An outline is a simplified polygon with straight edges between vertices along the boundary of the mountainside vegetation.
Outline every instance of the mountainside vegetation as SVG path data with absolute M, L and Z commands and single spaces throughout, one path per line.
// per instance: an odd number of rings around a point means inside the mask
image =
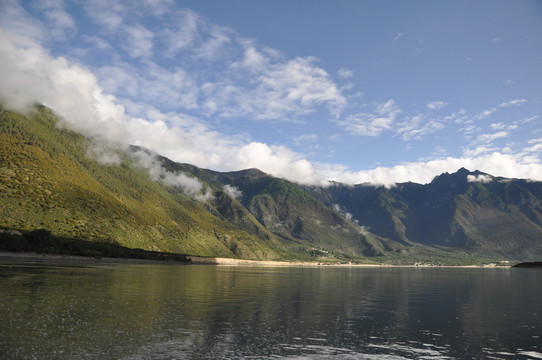
M 375 233 L 406 245 L 421 244 L 453 252 L 464 251 L 468 253 L 505 259 L 536 259 L 542 257 L 542 183 L 526 180 L 499 178 L 477 171 L 472 172 L 463 168 L 452 174 L 446 173 L 436 177 L 431 183 L 424 185 L 409 183 L 398 184 L 390 188 L 365 185 L 347 186 L 340 184 L 323 188 L 310 188 L 310 190 L 326 204 L 339 203 L 357 221 Z
M 2 204 L 0 210 L 0 228 L 24 231 L 45 228 L 54 235 L 69 238 L 116 244 L 131 248 L 206 256 L 245 257 L 260 259 L 275 259 L 285 255 L 273 243 L 275 239 L 266 241 L 236 227 L 209 212 L 205 205 L 172 188 L 150 179 L 147 171 L 134 165 L 131 157 L 119 151 L 122 163 L 118 165 L 102 165 L 87 155 L 91 142 L 82 136 L 68 130 L 55 128 L 59 119 L 46 107 L 39 107 L 29 116 L 3 110 L 0 114 L 1 131 L 0 136 L 0 194 Z
M 67 129 L 51 109 L 37 105 L 31 113 L 25 115 L 0 108 L 0 243 L 4 249 L 30 250 L 44 238 L 53 239 L 67 252 L 84 247 L 82 254 L 112 254 L 120 249 L 140 249 L 148 252 L 270 260 L 297 260 L 327 262 L 344 262 L 466 264 L 503 260 L 532 261 L 542 256 L 542 183 L 493 177 L 487 174 L 460 169 L 457 173 L 440 175 L 427 185 L 405 183 L 389 188 L 367 185 L 351 186 L 335 183 L 325 187 L 303 186 L 268 175 L 256 169 L 223 173 L 175 162 L 136 146 L 109 146 L 99 139 L 90 139 Z

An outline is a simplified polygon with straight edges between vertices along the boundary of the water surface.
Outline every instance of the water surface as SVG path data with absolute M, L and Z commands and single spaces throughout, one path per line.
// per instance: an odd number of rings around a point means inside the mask
M 535 269 L 393 268 L 290 268 L 149 265 L 50 265 L 27 263 L 0 263 L 0 353 L 4 359 L 204 359 L 273 358 L 306 359 L 336 358 L 347 359 L 515 359 L 542 358 L 542 271 Z

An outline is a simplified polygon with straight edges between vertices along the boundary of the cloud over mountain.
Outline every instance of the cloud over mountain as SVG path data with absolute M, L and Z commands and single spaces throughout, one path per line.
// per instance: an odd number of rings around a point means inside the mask
M 215 23 L 193 10 L 184 8 L 171 1 L 110 2 L 99 0 L 69 5 L 62 2 L 46 2 L 32 7 L 14 0 L 0 4 L 0 101 L 7 107 L 20 111 L 39 101 L 63 116 L 66 127 L 115 144 L 131 144 L 143 146 L 177 161 L 223 171 L 255 167 L 273 175 L 304 183 L 324 183 L 335 180 L 352 183 L 371 182 L 388 185 L 404 181 L 428 182 L 437 174 L 466 166 L 502 176 L 542 179 L 540 153 L 535 142 L 527 148 L 524 144 L 539 137 L 525 135 L 541 121 L 534 113 L 538 100 L 520 96 L 495 99 L 492 105 L 467 108 L 440 96 L 409 101 L 390 88 L 384 97 L 369 99 L 372 89 L 360 84 L 358 77 L 369 76 L 346 64 L 333 68 L 327 60 L 308 54 L 276 49 L 231 27 Z M 427 157 L 431 146 L 448 157 Z M 405 43 L 408 37 L 398 36 L 393 47 Z M 425 153 L 408 150 L 426 143 Z M 101 148 L 92 153 L 109 161 Z M 317 147 L 304 147 L 308 142 L 319 143 Z M 325 144 L 326 138 L 342 140 Z M 393 156 L 395 161 L 377 160 Z

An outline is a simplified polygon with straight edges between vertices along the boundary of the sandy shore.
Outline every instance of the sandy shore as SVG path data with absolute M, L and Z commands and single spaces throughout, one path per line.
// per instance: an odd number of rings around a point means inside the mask
M 193 264 L 203 264 L 229 266 L 241 265 L 256 266 L 286 266 L 290 267 L 294 266 L 317 267 L 368 267 L 372 268 L 379 267 L 402 267 L 425 268 L 448 268 L 446 267 L 455 268 L 507 268 L 511 266 L 507 265 L 505 266 L 496 264 L 474 265 L 432 265 L 428 264 L 406 265 L 374 264 L 344 263 L 311 262 L 279 261 L 250 260 L 226 258 L 216 258 L 206 257 L 188 256 L 192 261 Z
M 284 261 L 258 260 L 233 259 L 231 258 L 207 257 L 188 256 L 192 261 L 193 264 L 224 265 L 229 266 L 237 265 L 258 266 L 298 266 L 349 266 L 372 267 L 390 266 L 389 265 L 369 264 L 336 263 L 308 262 Z
M 236 266 L 254 266 L 277 267 L 361 267 L 369 268 L 382 267 L 414 267 L 418 268 L 441 267 L 466 268 L 492 268 L 497 267 L 502 268 L 511 267 L 494 264 L 480 265 L 454 266 L 449 265 L 441 266 L 424 264 L 412 265 L 365 264 L 349 263 L 304 262 L 252 260 L 212 257 L 186 256 L 193 262 L 189 263 L 185 263 L 177 261 L 159 260 L 151 260 L 124 258 L 96 257 L 90 257 L 66 255 L 47 254 L 28 252 L 0 252 L 0 261 L 7 262 L 11 261 L 53 263 L 77 263 L 100 264 L 144 264 L 199 265 Z
M 312 262 L 265 261 L 259 260 L 251 260 L 227 258 L 213 257 L 187 256 L 191 261 L 191 263 L 185 263 L 177 261 L 136 259 L 126 258 L 96 257 L 92 257 L 65 255 L 49 254 L 30 252 L 0 252 L 0 261 L 14 261 L 37 262 L 66 263 L 89 263 L 120 264 L 162 264 L 185 265 L 189 264 L 200 265 L 239 266 L 271 266 L 275 267 L 298 266 L 354 266 L 377 267 L 384 265 L 365 264 L 332 264 Z

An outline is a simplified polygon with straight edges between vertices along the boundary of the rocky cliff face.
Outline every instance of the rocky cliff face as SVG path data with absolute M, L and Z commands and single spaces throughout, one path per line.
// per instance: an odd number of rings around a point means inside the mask
M 446 173 L 436 177 L 431 183 L 424 185 L 409 183 L 398 184 L 390 189 L 361 185 L 350 187 L 343 185 L 337 185 L 324 189 L 311 189 L 315 195 L 327 202 L 334 202 L 344 207 L 358 223 L 369 228 L 371 232 L 407 244 L 420 244 L 436 247 L 445 247 L 455 251 L 464 251 L 493 256 L 520 258 L 536 258 L 542 255 L 542 183 L 518 179 L 509 179 L 496 177 L 477 171 L 471 171 L 463 168 L 452 174 Z

